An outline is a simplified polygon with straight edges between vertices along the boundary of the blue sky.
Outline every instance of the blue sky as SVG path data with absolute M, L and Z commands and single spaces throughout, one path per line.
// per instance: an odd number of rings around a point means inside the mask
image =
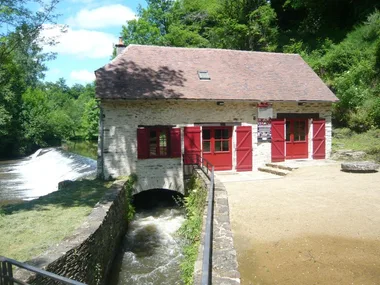
M 122 27 L 129 20 L 135 18 L 138 5 L 146 6 L 145 0 L 108 1 L 86 0 L 62 0 L 58 5 L 56 9 L 56 14 L 61 14 L 57 21 L 57 25 L 68 25 L 67 32 L 62 34 L 60 30 L 59 26 L 46 25 L 41 35 L 47 37 L 54 37 L 59 43 L 52 47 L 45 46 L 43 51 L 52 51 L 57 53 L 57 58 L 46 63 L 48 68 L 45 79 L 47 81 L 55 81 L 60 78 L 64 78 L 69 86 L 76 83 L 85 84 L 94 80 L 94 71 L 109 62 L 113 47 L 118 41 Z

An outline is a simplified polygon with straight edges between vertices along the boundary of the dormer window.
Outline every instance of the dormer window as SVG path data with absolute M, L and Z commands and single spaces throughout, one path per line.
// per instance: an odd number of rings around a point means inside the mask
M 211 79 L 209 75 L 208 71 L 198 71 L 198 75 L 200 80 L 209 80 Z

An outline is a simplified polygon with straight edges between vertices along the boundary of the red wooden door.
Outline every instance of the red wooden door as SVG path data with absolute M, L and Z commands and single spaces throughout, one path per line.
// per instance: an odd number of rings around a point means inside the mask
M 202 127 L 202 144 L 203 158 L 207 159 L 210 163 L 214 165 L 215 170 L 232 170 L 232 127 L 219 126 L 217 127 Z
M 277 162 L 284 161 L 285 159 L 285 120 L 283 119 L 272 119 L 271 122 L 271 152 L 272 162 Z
M 308 158 L 308 119 L 286 119 L 286 124 L 285 128 L 286 130 L 286 159 L 297 159 Z
M 250 126 L 239 126 L 236 128 L 237 138 L 237 146 L 236 150 L 237 158 L 236 170 L 239 171 L 251 171 L 252 169 L 252 127 Z
M 326 150 L 325 149 L 326 142 L 325 135 L 325 121 L 324 119 L 321 119 L 317 120 L 313 120 L 313 159 L 325 159 Z
M 200 155 L 201 153 L 201 136 L 200 138 L 201 131 L 200 127 L 196 126 L 197 127 L 185 127 L 184 130 L 184 152 L 185 156 L 184 161 L 185 164 L 194 164 L 197 162 L 196 159 L 196 155 Z

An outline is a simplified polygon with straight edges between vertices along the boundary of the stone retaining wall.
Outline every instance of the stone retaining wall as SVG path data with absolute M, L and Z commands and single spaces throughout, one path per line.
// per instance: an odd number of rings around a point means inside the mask
M 106 277 L 110 270 L 112 263 L 127 229 L 126 214 L 126 196 L 124 186 L 125 181 L 117 181 L 111 188 L 102 199 L 95 207 L 87 219 L 76 232 L 61 243 L 28 263 L 39 268 L 85 283 L 91 285 L 95 285 L 106 284 Z M 49 284 L 62 284 L 52 281 L 45 280 L 42 278 L 33 276 L 27 272 L 20 270 L 16 272 L 16 277 L 31 284 L 45 285 Z
M 228 196 L 224 184 L 215 178 L 214 207 L 213 232 L 212 268 L 212 277 L 211 284 L 235 285 L 240 284 L 240 275 L 238 268 L 237 257 L 233 242 L 233 237 L 230 224 L 228 200 Z M 203 253 L 207 212 L 207 204 L 204 212 L 202 234 L 202 238 L 194 271 L 194 284 L 197 285 L 201 284 L 202 266 Z M 196 170 L 196 174 L 202 179 L 207 190 L 209 188 L 210 182 L 206 175 L 200 170 Z

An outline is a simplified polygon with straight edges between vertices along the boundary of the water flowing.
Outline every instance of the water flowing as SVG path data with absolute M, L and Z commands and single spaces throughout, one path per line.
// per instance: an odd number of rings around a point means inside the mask
M 46 149 L 41 149 L 32 155 L 26 158 L 18 160 L 0 161 L 0 200 L 10 200 L 21 199 L 28 200 L 37 198 L 57 190 L 57 186 L 60 181 L 67 180 L 76 180 L 85 177 L 94 177 L 96 172 L 96 161 L 92 159 L 68 152 L 58 148 L 48 148 Z
M 117 272 L 113 274 L 111 284 L 116 285 L 120 285 L 135 284 L 133 285 L 165 284 L 172 285 L 181 284 L 181 276 L 179 266 L 182 257 L 181 250 L 181 241 L 176 233 L 186 218 L 182 209 L 169 207 L 160 207 L 150 210 L 144 210 L 136 214 L 134 220 L 130 223 L 127 235 L 125 236 L 123 253 L 119 261 Z

